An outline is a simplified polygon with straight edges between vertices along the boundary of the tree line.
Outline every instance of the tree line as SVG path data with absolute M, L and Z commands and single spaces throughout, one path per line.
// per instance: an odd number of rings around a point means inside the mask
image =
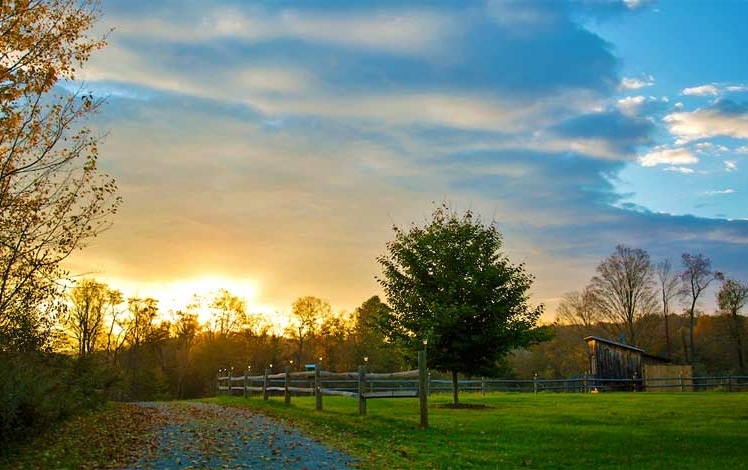
M 65 334 L 59 345 L 77 353 L 79 358 L 96 362 L 106 367 L 111 375 L 110 394 L 117 399 L 136 400 L 164 398 L 189 398 L 210 395 L 214 390 L 216 373 L 220 369 L 233 369 L 235 374 L 261 374 L 267 368 L 301 370 L 308 364 L 320 362 L 328 370 L 353 370 L 366 360 L 372 370 L 397 370 L 408 367 L 409 357 L 397 347 L 388 347 L 383 334 L 374 325 L 388 308 L 376 295 L 351 312 L 334 312 L 328 301 L 314 296 L 302 296 L 293 302 L 287 327 L 282 331 L 266 316 L 249 311 L 245 300 L 223 288 L 208 298 L 196 296 L 183 310 L 159 312 L 158 300 L 150 298 L 130 298 L 125 300 L 120 292 L 94 279 L 84 279 L 71 290 L 69 308 L 60 325 Z M 204 323 L 199 320 L 204 311 L 210 314 Z
M 619 245 L 611 255 L 598 264 L 596 273 L 582 290 L 570 292 L 564 295 L 557 309 L 557 324 L 577 326 L 589 332 L 596 332 L 611 339 L 646 349 L 649 353 L 680 363 L 693 365 L 696 373 L 729 373 L 746 375 L 745 318 L 740 314 L 748 301 L 748 283 L 713 268 L 710 259 L 701 253 L 682 253 L 679 270 L 668 258 L 654 263 L 646 250 Z M 717 308 L 713 315 L 707 315 L 699 306 L 711 285 L 719 286 L 715 297 Z M 683 307 L 681 313 L 677 313 L 677 306 Z

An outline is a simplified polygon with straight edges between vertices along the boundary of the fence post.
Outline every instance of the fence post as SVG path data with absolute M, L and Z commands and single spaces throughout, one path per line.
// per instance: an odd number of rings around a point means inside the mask
M 481 377 L 481 392 L 482 396 L 485 396 L 486 394 L 486 381 L 485 377 Z
M 684 383 L 683 376 L 682 372 L 680 373 L 679 374 L 679 379 L 681 392 L 685 391 L 684 390 Z
M 732 390 L 731 378 L 731 374 L 728 374 L 727 378 L 728 392 L 731 392 Z
M 427 391 L 428 382 L 426 354 L 425 350 L 418 351 L 419 389 L 420 413 L 420 427 L 425 429 L 429 427 L 428 418 L 428 389 Z
M 538 388 L 538 374 L 536 373 L 534 373 L 533 380 L 533 393 L 536 394 L 537 394 Z
M 588 391 L 588 376 L 586 372 L 585 372 L 583 376 L 583 393 L 587 393 Z
M 315 402 L 316 410 L 323 410 L 322 393 L 321 370 L 321 363 L 315 363 Z
M 243 390 L 243 397 L 246 399 L 248 395 L 248 380 L 249 370 L 245 369 L 244 373 Z
M 266 368 L 264 373 L 263 386 L 263 400 L 267 401 L 269 398 L 269 392 L 268 388 L 269 382 L 269 375 L 270 369 Z
M 289 388 L 290 386 L 290 366 L 285 366 L 285 378 L 284 401 L 287 406 L 291 403 L 291 396 Z
M 359 408 L 359 415 L 366 415 L 367 410 L 367 406 L 365 394 L 366 382 L 365 384 L 366 365 L 360 365 L 358 369 L 358 386 Z

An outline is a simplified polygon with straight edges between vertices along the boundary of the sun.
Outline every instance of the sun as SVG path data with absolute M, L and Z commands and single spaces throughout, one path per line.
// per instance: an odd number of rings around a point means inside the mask
M 257 293 L 259 289 L 258 282 L 253 279 L 244 279 L 234 278 L 218 275 L 202 275 L 194 278 L 179 279 L 165 283 L 160 290 L 159 300 L 163 311 L 175 312 L 179 310 L 184 310 L 190 305 L 195 303 L 196 298 L 202 300 L 202 304 L 197 308 L 198 320 L 203 323 L 209 320 L 211 314 L 207 305 L 221 290 L 225 290 L 242 299 L 246 302 L 248 313 L 265 313 L 266 308 L 257 304 Z

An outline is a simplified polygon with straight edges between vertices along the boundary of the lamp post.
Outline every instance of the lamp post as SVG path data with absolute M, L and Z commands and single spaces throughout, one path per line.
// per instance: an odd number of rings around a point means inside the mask
M 428 337 L 423 340 L 424 349 L 418 353 L 419 383 L 420 418 L 420 428 L 428 428 L 428 388 L 427 361 L 427 353 Z

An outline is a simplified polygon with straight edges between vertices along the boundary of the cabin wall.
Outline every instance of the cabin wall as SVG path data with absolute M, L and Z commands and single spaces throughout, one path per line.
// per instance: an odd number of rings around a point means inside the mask
M 591 355 L 590 372 L 593 377 L 600 379 L 631 379 L 635 377 L 642 378 L 642 356 L 640 352 L 627 349 L 619 348 L 609 344 L 593 340 L 589 342 Z

